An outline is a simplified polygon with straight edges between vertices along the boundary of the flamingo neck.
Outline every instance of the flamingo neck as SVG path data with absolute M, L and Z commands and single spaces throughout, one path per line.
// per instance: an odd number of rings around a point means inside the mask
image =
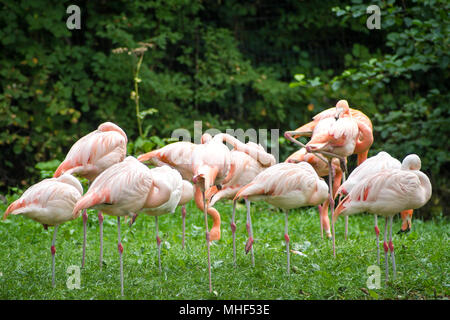
M 207 209 L 207 213 L 213 220 L 213 225 L 210 231 L 210 240 L 219 240 L 221 235 L 220 227 L 221 225 L 221 221 L 220 214 L 216 209 L 212 207 L 208 207 Z M 196 205 L 203 213 L 204 209 L 203 195 L 201 190 L 196 184 L 195 189 L 195 197 L 194 197 Z
M 360 153 L 368 152 L 369 149 L 373 143 L 374 139 L 373 137 L 373 133 L 369 126 L 364 123 L 358 121 L 359 136 L 356 142 L 354 153 L 360 154 Z M 366 159 L 362 159 L 361 163 Z M 367 153 L 366 153 L 365 158 L 367 158 Z M 359 163 L 359 158 L 358 161 Z

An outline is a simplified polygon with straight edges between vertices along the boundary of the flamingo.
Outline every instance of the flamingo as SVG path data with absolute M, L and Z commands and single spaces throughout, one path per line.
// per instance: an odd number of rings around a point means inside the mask
M 311 139 L 306 146 L 291 137 L 297 132 L 286 132 L 285 137 L 297 144 L 305 147 L 308 152 L 319 153 L 322 155 L 315 155 L 328 163 L 329 171 L 329 188 L 330 192 L 329 203 L 332 216 L 334 212 L 334 199 L 332 195 L 332 185 L 333 181 L 332 166 L 332 158 L 335 157 L 339 159 L 342 167 L 346 171 L 346 157 L 350 156 L 354 152 L 357 141 L 360 135 L 358 124 L 356 120 L 352 117 L 347 100 L 339 100 L 336 105 L 334 117 L 327 117 L 322 119 L 315 125 Z M 335 257 L 335 239 L 333 236 L 333 254 Z M 325 156 L 325 160 L 322 156 Z
M 150 169 L 154 185 L 150 195 L 156 198 L 166 197 L 168 196 L 167 201 L 158 206 L 148 207 L 142 210 L 145 214 L 150 215 L 155 217 L 156 237 L 158 252 L 158 262 L 160 273 L 161 271 L 161 259 L 160 255 L 161 251 L 161 240 L 159 236 L 158 223 L 158 216 L 169 213 L 173 213 L 178 205 L 182 205 L 183 206 L 193 198 L 193 188 L 192 184 L 182 178 L 178 171 L 167 166 L 163 166 Z
M 356 121 L 359 131 L 358 138 L 356 142 L 353 154 L 357 154 L 357 166 L 364 162 L 367 158 L 369 150 L 373 142 L 373 126 L 370 118 L 360 111 L 355 109 L 349 108 L 347 100 L 340 100 L 336 105 L 336 107 L 327 109 L 314 116 L 312 121 L 298 128 L 293 132 L 289 132 L 285 133 L 286 138 L 298 144 L 304 146 L 294 139 L 303 136 L 311 136 L 316 126 L 321 120 L 334 117 L 337 120 L 341 112 L 345 115 L 350 115 L 352 119 Z M 345 219 L 345 239 L 347 239 L 348 229 L 348 216 Z M 345 174 L 344 172 L 342 180 L 345 181 Z
M 56 250 L 55 245 L 58 227 L 63 223 L 74 219 L 78 216 L 72 216 L 73 209 L 76 203 L 81 197 L 83 193 L 83 189 L 81 183 L 74 177 L 68 174 L 64 174 L 56 178 L 45 179 L 27 189 L 19 199 L 10 204 L 4 214 L 3 221 L 10 215 L 22 215 L 35 221 L 42 224 L 46 230 L 48 226 L 54 226 L 54 232 L 51 246 L 52 262 L 52 286 L 55 287 L 55 256 Z
M 359 137 L 356 143 L 355 147 L 354 152 L 357 156 L 357 165 L 359 165 L 365 161 L 368 156 L 368 152 L 370 148 L 373 143 L 373 126 L 371 121 L 369 117 L 359 110 L 355 109 L 349 108 L 350 113 L 353 119 L 357 121 L 359 132 Z M 313 121 L 310 122 L 300 127 L 295 130 L 296 134 L 292 137 L 297 138 L 302 136 L 309 137 L 311 136 L 315 127 L 322 119 L 334 117 L 336 114 L 336 110 L 334 106 L 321 112 L 313 117 Z
M 61 163 L 55 172 L 53 177 L 58 177 L 62 174 L 67 173 L 81 176 L 89 180 L 90 183 L 95 180 L 98 175 L 108 168 L 117 163 L 123 161 L 126 155 L 127 136 L 123 130 L 115 124 L 110 122 L 106 122 L 99 125 L 98 129 L 79 139 L 71 148 L 66 156 L 65 160 Z M 103 252 L 103 215 L 99 210 L 98 215 L 100 230 L 100 268 L 102 268 Z M 82 215 L 83 219 L 83 241 L 82 268 L 85 263 L 86 241 L 86 235 L 87 213 L 85 210 Z
M 393 216 L 398 213 L 404 210 L 420 208 L 428 202 L 432 193 L 432 187 L 429 179 L 424 173 L 420 171 L 421 163 L 419 156 L 412 154 L 406 157 L 402 164 L 402 169 L 386 169 L 373 174 L 358 182 L 347 195 L 338 205 L 332 217 L 333 225 L 340 214 L 347 215 L 363 212 L 368 212 L 377 215 L 381 215 L 385 217 L 385 224 L 384 241 L 383 245 L 385 254 L 385 266 L 386 284 L 389 278 L 388 263 L 388 251 L 390 251 L 392 263 L 394 280 L 396 275 L 396 269 L 394 247 L 392 240 L 392 230 Z M 387 242 L 388 220 L 389 218 L 389 243 Z M 404 166 L 404 162 L 410 165 Z
M 341 195 L 345 196 L 359 183 L 367 177 L 383 170 L 392 169 L 418 170 L 421 168 L 417 166 L 417 159 L 413 156 L 409 156 L 405 157 L 402 163 L 386 152 L 382 151 L 375 156 L 369 158 L 363 163 L 353 170 L 346 181 L 340 186 L 336 193 L 335 197 Z M 379 265 L 380 263 L 379 232 L 378 223 L 378 217 L 376 213 L 374 216 L 375 220 L 375 229 L 377 248 L 377 261 Z M 410 227 L 410 216 L 413 210 L 405 210 L 401 212 L 403 224 Z M 409 219 L 409 225 L 408 224 L 408 217 Z
M 305 161 L 312 165 L 315 170 L 320 177 L 329 176 L 329 169 L 327 163 L 318 158 L 315 154 L 311 153 L 307 153 L 306 148 L 302 148 L 288 157 L 284 162 L 292 163 L 296 163 L 300 162 Z M 323 231 L 325 228 L 325 232 L 328 238 L 332 237 L 330 229 L 330 223 L 328 215 L 328 207 L 329 203 L 328 198 L 324 203 L 318 206 L 320 218 L 321 234 L 323 240 Z M 332 161 L 333 171 L 334 171 L 333 186 L 333 197 L 335 197 L 337 191 L 342 181 L 343 173 L 339 163 L 338 159 L 334 158 Z
M 196 144 L 190 142 L 180 141 L 167 145 L 162 148 L 140 155 L 137 159 L 142 162 L 149 162 L 156 166 L 160 166 L 167 165 L 179 171 L 183 179 L 188 181 L 192 181 L 193 175 L 191 161 L 193 151 L 196 146 Z M 185 244 L 185 224 L 186 210 L 185 205 L 188 201 L 182 205 L 181 214 L 182 212 L 182 247 L 184 250 Z M 203 207 L 199 210 L 203 211 Z
M 245 198 L 254 201 L 263 200 L 285 211 L 285 231 L 284 236 L 286 244 L 287 262 L 287 274 L 290 274 L 290 260 L 288 226 L 288 210 L 295 208 L 306 206 L 314 206 L 324 202 L 328 196 L 328 186 L 317 174 L 313 167 L 308 162 L 301 162 L 297 163 L 278 163 L 264 170 L 255 177 L 252 182 L 243 187 L 236 195 L 234 200 Z
M 244 186 L 249 183 L 261 172 L 269 166 L 274 165 L 276 161 L 273 155 L 267 153 L 267 157 L 270 159 L 270 163 L 261 163 L 256 159 L 249 155 L 255 151 L 265 152 L 262 146 L 252 142 L 247 142 L 244 150 L 244 148 L 239 147 L 240 150 L 234 149 L 230 151 L 231 163 L 234 168 L 231 179 L 225 184 L 222 185 L 220 191 L 215 185 L 206 191 L 206 199 L 208 207 L 212 207 L 218 201 L 222 199 L 233 199 L 239 190 Z M 233 203 L 231 227 L 233 239 L 233 252 L 234 264 L 236 267 L 236 237 L 235 233 L 236 229 L 235 219 L 236 203 L 235 199 Z M 249 241 L 246 247 L 251 247 L 252 259 L 252 265 L 254 265 L 254 257 L 252 245 L 253 241 L 253 234 L 251 226 L 251 220 L 250 211 L 247 210 L 247 222 L 246 226 L 249 234 Z M 247 207 L 249 210 L 250 206 L 248 199 L 245 199 Z
M 223 140 L 215 139 L 210 139 L 203 144 L 197 145 L 193 151 L 191 161 L 193 172 L 193 179 L 196 189 L 196 196 L 201 192 L 203 201 L 204 214 L 206 234 L 207 251 L 208 261 L 209 292 L 212 292 L 211 268 L 210 249 L 210 241 L 216 240 L 220 240 L 220 215 L 213 215 L 213 227 L 210 234 L 208 227 L 207 214 L 208 214 L 205 195 L 205 191 L 216 184 L 226 183 L 225 179 L 231 170 L 231 163 L 230 150 L 223 144 Z
M 121 295 L 124 290 L 123 279 L 123 259 L 122 261 L 123 247 L 121 242 L 120 227 L 120 217 L 127 216 L 131 217 L 136 213 L 142 210 L 147 213 L 157 215 L 162 211 L 167 212 L 173 211 L 180 201 L 182 194 L 182 182 L 181 175 L 174 169 L 169 173 L 168 167 L 164 169 L 158 168 L 150 169 L 133 157 L 129 156 L 125 160 L 110 167 L 101 173 L 93 182 L 84 196 L 78 200 L 73 211 L 74 216 L 81 210 L 93 207 L 98 208 L 107 214 L 117 217 L 118 233 L 118 246 L 120 265 Z M 166 174 L 160 174 L 165 169 Z
M 209 135 L 202 137 L 204 143 L 196 146 L 193 151 L 191 161 L 193 172 L 193 182 L 197 189 L 196 194 L 202 193 L 205 223 L 208 258 L 209 291 L 212 292 L 211 272 L 210 251 L 210 241 L 220 240 L 220 214 L 212 215 L 213 221 L 213 226 L 210 233 L 208 227 L 207 215 L 211 212 L 207 210 L 205 192 L 215 185 L 225 185 L 230 181 L 236 168 L 235 164 L 231 160 L 230 151 L 224 142 L 230 143 L 233 147 L 246 153 L 258 160 L 264 165 L 269 165 L 272 160 L 271 156 L 262 150 L 250 147 L 228 134 L 221 133 L 215 135 L 213 138 Z

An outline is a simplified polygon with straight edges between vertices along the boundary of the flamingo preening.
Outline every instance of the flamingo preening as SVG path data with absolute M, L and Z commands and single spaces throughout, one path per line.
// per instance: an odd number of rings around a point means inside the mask
M 358 123 L 359 136 L 355 146 L 354 152 L 357 156 L 357 165 L 359 165 L 365 161 L 368 156 L 368 152 L 374 140 L 373 135 L 373 126 L 371 121 L 369 117 L 359 110 L 355 109 L 349 108 L 349 111 L 352 117 Z M 307 137 L 311 137 L 312 134 L 315 127 L 322 119 L 336 117 L 336 108 L 332 107 L 321 112 L 313 117 L 313 121 L 310 122 L 296 129 L 293 138 L 297 138 L 303 136 Z
M 67 173 L 80 176 L 88 179 L 90 184 L 95 180 L 98 175 L 108 168 L 124 159 L 126 155 L 127 136 L 123 130 L 115 124 L 110 122 L 106 122 L 99 125 L 98 129 L 80 138 L 71 148 L 66 156 L 65 160 L 60 164 L 54 174 L 54 177 L 58 177 L 62 174 Z M 86 241 L 86 225 L 88 216 L 86 210 L 82 214 L 83 220 L 83 241 L 82 268 L 85 263 Z M 103 215 L 99 210 L 98 214 L 100 229 L 100 268 L 102 267 L 103 251 Z
M 83 189 L 81 183 L 74 177 L 69 174 L 63 174 L 56 178 L 45 179 L 27 189 L 19 199 L 10 204 L 4 214 L 3 219 L 5 219 L 10 215 L 22 215 L 42 224 L 46 230 L 48 226 L 54 226 L 54 233 L 51 247 L 52 261 L 52 286 L 55 287 L 55 256 L 56 250 L 55 246 L 57 231 L 60 224 L 75 219 L 78 215 L 73 216 L 72 212 L 76 203 L 81 197 L 83 193 Z
M 344 172 L 346 172 L 346 158 L 354 152 L 357 141 L 360 135 L 357 121 L 352 118 L 348 104 L 346 100 L 340 100 L 336 105 L 334 117 L 326 117 L 320 120 L 314 127 L 310 141 L 304 145 L 296 140 L 291 136 L 297 134 L 297 132 L 286 132 L 285 137 L 297 144 L 305 147 L 307 152 L 314 153 L 321 159 L 328 163 L 329 173 L 329 189 L 330 190 L 329 201 L 330 209 L 332 216 L 334 211 L 333 182 L 333 175 L 332 158 L 338 158 L 342 167 Z M 335 240 L 333 236 L 333 253 L 335 256 Z

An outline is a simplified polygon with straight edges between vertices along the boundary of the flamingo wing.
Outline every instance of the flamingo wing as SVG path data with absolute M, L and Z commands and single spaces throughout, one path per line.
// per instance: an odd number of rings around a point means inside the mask
M 119 216 L 123 216 L 133 212 L 137 212 L 143 208 L 150 190 L 154 186 L 150 169 L 133 157 L 129 156 L 125 160 L 110 167 L 101 173 L 94 181 L 87 192 L 77 203 L 73 211 L 74 216 L 80 210 L 96 206 L 103 211 L 109 214 Z
M 390 156 L 387 152 L 381 151 L 375 156 L 369 158 L 353 170 L 346 181 L 342 184 L 338 190 L 337 194 L 348 194 L 357 183 L 367 177 L 371 175 L 386 169 L 400 169 L 401 165 L 400 161 Z
M 4 220 L 10 214 L 16 215 L 21 214 L 40 223 L 48 225 L 55 225 L 73 219 L 72 215 L 72 211 L 77 201 L 81 198 L 82 192 L 82 187 L 78 180 L 71 176 L 64 175 L 59 178 L 46 179 L 32 186 L 24 192 L 22 196 L 8 207 L 3 218 Z
M 99 174 L 112 165 L 121 161 L 125 158 L 126 152 L 127 137 L 116 131 L 104 131 L 96 130 L 78 140 L 72 147 L 63 161 L 55 172 L 54 176 L 57 177 L 64 173 L 77 174 L 84 176 L 90 180 L 95 179 Z

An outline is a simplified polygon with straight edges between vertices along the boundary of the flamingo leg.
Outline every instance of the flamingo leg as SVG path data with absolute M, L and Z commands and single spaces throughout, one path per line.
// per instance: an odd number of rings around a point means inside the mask
M 55 225 L 51 248 L 52 258 L 52 287 L 55 287 L 55 255 L 56 251 L 55 246 L 56 238 L 58 227 L 60 225 Z
M 205 191 L 203 191 L 202 194 L 203 198 L 204 212 L 205 223 L 206 235 L 207 251 L 208 257 L 208 264 L 209 284 L 209 292 L 212 292 L 211 270 L 210 248 L 210 234 L 208 229 L 207 210 L 206 199 L 205 195 Z
M 155 216 L 155 221 L 156 235 L 156 239 L 158 251 L 158 261 L 159 269 L 160 273 L 162 271 L 161 264 L 161 260 L 160 256 L 161 252 L 161 240 L 159 236 L 158 221 L 158 216 Z
M 182 249 L 186 248 L 185 247 L 185 227 L 186 209 L 186 205 L 183 205 L 181 209 L 182 217 Z
M 387 285 L 388 279 L 389 281 L 388 263 L 388 248 L 387 239 L 388 223 L 388 219 L 386 216 L 385 221 L 385 228 L 384 237 L 384 241 L 383 245 L 385 254 L 385 274 L 386 278 L 385 280 Z
M 331 213 L 332 218 L 333 217 L 335 204 L 333 197 L 333 173 L 332 160 L 331 158 L 328 162 L 329 170 L 329 182 L 328 180 L 329 186 L 329 205 Z M 333 256 L 336 257 L 335 248 L 335 232 L 334 223 L 332 223 L 332 240 L 333 252 Z
M 123 268 L 123 260 L 122 256 L 123 252 L 123 247 L 121 241 L 120 222 L 120 216 L 117 217 L 118 233 L 118 248 L 120 264 L 120 274 L 121 290 L 121 294 L 123 297 L 124 293 Z
M 375 228 L 374 226 L 376 236 L 377 252 L 377 263 L 379 266 L 380 262 L 380 252 L 379 239 L 379 235 L 380 231 L 378 227 L 378 215 L 375 214 Z
M 348 237 L 348 225 L 349 217 L 347 216 L 345 216 L 345 235 L 344 237 L 346 241 Z M 342 183 L 345 183 L 346 179 L 346 172 L 344 172 L 346 171 L 342 172 Z M 344 162 L 346 165 L 345 161 Z
M 86 249 L 87 231 L 87 219 L 88 221 L 87 209 L 84 209 L 82 216 L 83 222 L 83 245 L 82 258 L 82 262 L 81 267 L 84 268 L 85 263 Z
M 236 237 L 235 230 L 236 232 L 235 215 L 237 201 L 235 199 L 233 202 L 232 217 L 231 226 L 233 241 L 233 257 L 234 265 L 236 268 Z
M 284 236 L 286 244 L 287 262 L 287 273 L 289 276 L 290 272 L 290 256 L 289 245 L 290 239 L 288 233 L 288 210 L 286 210 L 285 213 L 285 231 Z
M 249 238 L 246 244 L 245 249 L 245 250 L 247 254 L 250 250 L 251 252 L 251 256 L 252 264 L 253 268 L 255 265 L 254 258 L 253 243 L 254 241 L 252 227 L 250 209 L 250 202 L 246 197 L 245 200 L 247 211 L 247 221 L 246 226 L 249 237 Z
M 323 241 L 323 229 L 322 214 L 323 216 L 322 212 L 323 206 L 324 204 L 320 205 L 318 205 L 318 208 L 320 220 L 321 234 L 321 238 Z
M 99 210 L 98 212 L 99 225 L 100 235 L 100 258 L 99 262 L 100 268 L 102 268 L 103 262 L 103 222 L 104 218 L 101 212 Z
M 393 278 L 395 281 L 396 275 L 396 267 L 394 250 L 394 246 L 392 240 L 392 234 L 393 220 L 393 216 L 390 216 L 389 221 L 390 219 L 389 241 L 389 247 L 391 254 L 392 263 L 393 271 Z

